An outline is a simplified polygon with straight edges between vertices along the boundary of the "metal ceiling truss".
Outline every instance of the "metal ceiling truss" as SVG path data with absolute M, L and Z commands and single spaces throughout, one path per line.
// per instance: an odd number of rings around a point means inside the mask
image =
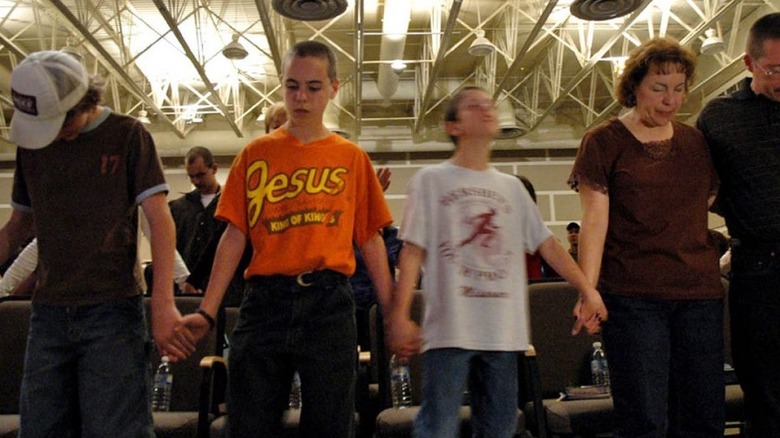
M 367 85 L 382 63 L 374 44 L 365 40 L 382 35 L 376 29 L 376 11 L 365 11 L 364 0 L 356 0 L 348 15 L 321 22 L 292 21 L 271 10 L 271 0 L 6 0 L 0 18 L 0 59 L 7 72 L 33 50 L 61 49 L 69 39 L 85 53 L 87 68 L 106 77 L 108 89 L 106 100 L 120 112 L 132 113 L 142 109 L 182 140 L 197 127 L 186 118 L 191 106 L 212 119 L 223 121 L 227 130 L 240 139 L 266 106 L 282 98 L 280 79 L 284 52 L 296 41 L 315 38 L 334 47 L 340 64 L 341 91 L 334 107 L 359 137 L 367 126 L 407 126 L 413 139 L 426 137 L 430 127 L 440 125 L 437 116 L 452 93 L 465 84 L 476 83 L 489 90 L 497 101 L 507 98 L 530 131 L 549 124 L 564 124 L 580 133 L 618 112 L 613 90 L 616 76 L 611 63 L 602 61 L 626 55 L 633 47 L 654 36 L 671 35 L 690 47 L 698 47 L 706 30 L 714 27 L 726 42 L 726 52 L 699 59 L 700 75 L 681 113 L 694 116 L 707 100 L 727 89 L 745 76 L 741 46 L 748 24 L 760 14 L 779 10 L 775 0 L 644 0 L 639 8 L 623 19 L 604 22 L 577 21 L 566 12 L 563 0 L 441 0 L 430 3 L 428 11 L 413 18 L 417 26 L 409 31 L 404 61 L 410 65 L 400 78 L 402 86 L 414 88 L 413 97 L 393 98 L 387 102 L 395 108 L 377 116 L 376 102 L 366 101 Z M 223 38 L 228 31 L 239 35 L 241 43 L 268 61 L 257 68 L 233 61 L 234 75 L 225 79 L 210 76 L 207 66 L 214 60 L 225 61 L 210 39 Z M 144 63 L 161 44 L 172 47 L 188 62 L 175 67 L 190 69 L 195 83 L 184 84 L 169 76 L 149 76 Z M 481 59 L 465 54 L 479 29 L 495 44 L 496 51 Z M 7 89 L 0 91 L 0 139 L 5 140 L 12 107 Z M 12 17 L 22 11 L 32 17 L 28 23 Z M 185 34 L 185 29 L 195 29 L 195 37 Z

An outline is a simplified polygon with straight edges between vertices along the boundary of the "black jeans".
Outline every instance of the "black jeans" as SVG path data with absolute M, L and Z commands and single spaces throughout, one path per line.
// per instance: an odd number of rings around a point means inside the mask
M 346 276 L 330 271 L 320 271 L 297 282 L 295 277 L 274 276 L 250 278 L 240 310 L 237 324 L 232 336 L 229 366 L 228 433 L 229 437 L 282 437 L 282 415 L 287 406 L 291 380 L 295 370 L 299 371 L 301 379 L 302 405 L 300 427 L 300 437 L 351 437 L 354 432 L 354 401 L 357 358 L 353 295 Z
M 732 248 L 732 276 L 729 292 L 731 318 L 732 348 L 735 369 L 745 395 L 745 409 L 748 420 L 747 435 L 752 438 L 780 437 L 780 360 L 780 244 L 776 248 L 739 244 Z

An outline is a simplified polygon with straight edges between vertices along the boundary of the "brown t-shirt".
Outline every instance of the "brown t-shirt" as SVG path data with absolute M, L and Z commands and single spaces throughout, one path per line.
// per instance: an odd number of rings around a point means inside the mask
M 598 288 L 602 293 L 649 298 L 672 299 L 709 299 L 723 297 L 719 275 L 717 250 L 708 232 L 708 197 L 715 192 L 718 183 L 704 138 L 698 129 L 673 121 L 674 134 L 670 141 L 658 143 L 640 143 L 619 120 L 612 118 L 585 134 L 581 144 L 570 181 L 575 188 L 577 184 L 587 184 L 609 196 L 609 220 Z
M 64 306 L 90 305 L 138 294 L 140 290 L 135 274 L 137 246 L 137 205 L 149 196 L 168 190 L 152 138 L 139 122 L 132 118 L 111 113 L 106 109 L 102 116 L 72 141 L 59 141 L 39 150 L 18 149 L 12 200 L 16 209 L 31 210 L 35 221 L 39 246 L 38 283 L 32 300 L 39 303 Z

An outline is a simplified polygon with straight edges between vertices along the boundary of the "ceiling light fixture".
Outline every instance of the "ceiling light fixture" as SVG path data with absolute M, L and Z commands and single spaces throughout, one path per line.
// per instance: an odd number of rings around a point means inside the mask
M 66 42 L 66 46 L 59 50 L 63 53 L 66 53 L 72 56 L 80 62 L 84 61 L 84 57 L 79 48 L 75 47 L 73 39 L 69 37 Z
M 407 68 L 407 64 L 400 60 L 394 60 L 390 65 L 391 68 L 395 74 L 400 75 L 404 72 L 403 71 Z
M 245 58 L 248 54 L 247 50 L 237 41 L 241 36 L 237 33 L 232 36 L 232 41 L 223 48 L 222 53 L 227 59 L 234 60 L 240 60 Z
M 468 50 L 470 55 L 480 57 L 487 56 L 494 52 L 496 48 L 491 41 L 486 38 L 483 30 L 479 28 L 476 32 L 477 37 L 475 39 L 471 44 Z
M 721 52 L 725 51 L 725 44 L 721 37 L 717 35 L 717 29 L 709 29 L 705 31 L 706 37 L 700 48 L 700 53 L 704 55 L 714 55 Z
M 476 37 L 469 47 L 468 52 L 473 56 L 480 57 L 487 56 L 493 53 L 496 49 L 492 42 L 485 37 L 485 33 L 482 27 L 479 2 L 477 4 L 477 28 L 475 32 Z
M 148 112 L 144 109 L 143 109 L 138 112 L 138 116 L 137 119 L 140 123 L 148 125 L 151 124 L 151 120 L 148 117 Z
M 520 137 L 528 132 L 528 129 L 519 124 L 511 101 L 507 98 L 506 98 L 499 101 L 497 105 L 498 119 L 499 129 L 494 138 L 497 139 L 510 139 Z

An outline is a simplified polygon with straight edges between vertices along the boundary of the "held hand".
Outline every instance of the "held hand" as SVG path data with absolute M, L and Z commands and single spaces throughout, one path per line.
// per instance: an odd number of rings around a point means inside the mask
M 386 326 L 386 339 L 392 353 L 396 354 L 403 363 L 411 357 L 419 352 L 422 345 L 422 339 L 421 330 L 419 326 L 411 320 L 407 318 L 396 318 L 391 323 Z
M 187 328 L 194 338 L 196 340 L 200 340 L 209 332 L 211 328 L 207 320 L 201 315 L 197 313 L 187 314 L 183 319 L 183 325 Z
M 172 304 L 163 308 L 152 308 L 152 330 L 155 343 L 160 354 L 169 356 L 171 362 L 185 359 L 194 351 L 195 347 L 194 337 L 189 332 L 182 324 L 182 318 L 176 306 Z
M 608 313 L 599 293 L 587 298 L 582 296 L 575 305 L 573 312 L 576 319 L 575 324 L 572 330 L 573 335 L 579 334 L 584 326 L 588 334 L 595 334 L 600 332 L 601 322 L 608 320 Z

